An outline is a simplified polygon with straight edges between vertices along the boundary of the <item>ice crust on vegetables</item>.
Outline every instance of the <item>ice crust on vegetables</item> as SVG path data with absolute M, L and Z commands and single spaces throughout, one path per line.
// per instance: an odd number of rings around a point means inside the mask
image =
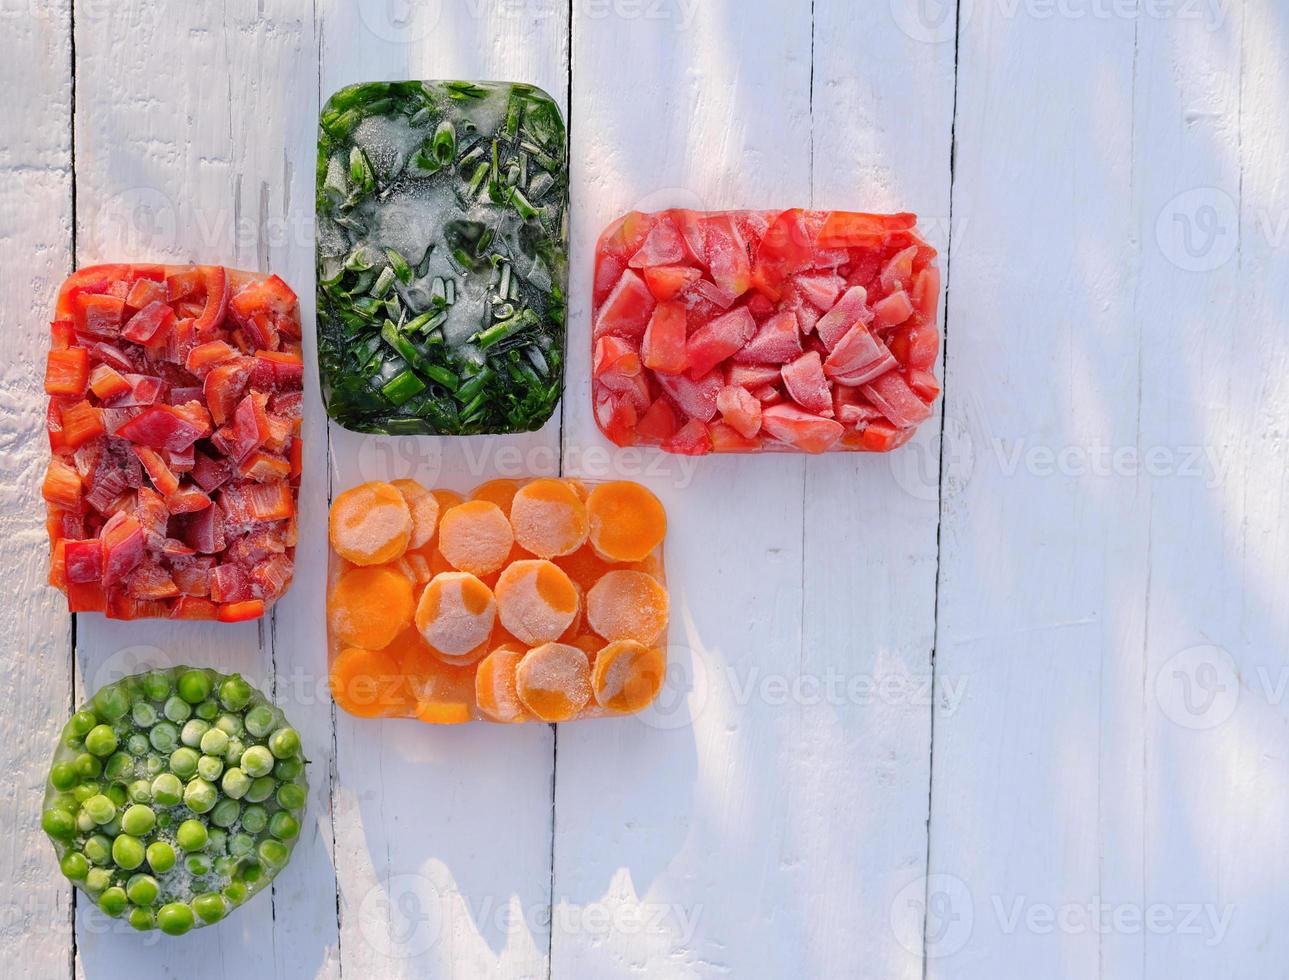
M 647 488 L 624 480 L 587 486 L 576 480 L 545 478 L 526 481 L 497 479 L 478 486 L 466 499 L 449 491 L 427 489 L 411 481 L 362 484 L 337 496 L 330 526 L 332 552 L 327 601 L 333 698 L 340 707 L 359 717 L 414 717 L 429 723 L 562 721 L 640 712 L 654 701 L 665 679 L 668 605 L 662 550 L 667 525 L 664 507 Z M 421 509 L 426 526 L 409 538 L 406 519 L 373 521 L 368 512 L 400 500 L 435 503 Z M 597 663 L 607 649 L 609 661 Z
M 600 238 L 595 257 L 592 340 L 592 399 L 597 425 L 616 445 L 655 444 L 672 453 L 889 451 L 905 443 L 931 414 L 940 386 L 933 373 L 939 350 L 937 312 L 940 284 L 934 249 L 917 233 L 914 214 L 883 215 L 808 210 L 703 212 L 676 209 L 652 214 L 631 212 L 612 224 Z
M 109 916 L 125 918 L 135 929 L 178 935 L 219 921 L 267 886 L 286 865 L 301 831 L 308 790 L 300 739 L 281 711 L 240 676 L 182 666 L 129 676 L 98 690 L 65 724 L 48 776 L 41 822 L 56 851 L 63 874 Z
M 551 416 L 563 386 L 567 268 L 567 132 L 558 108 L 548 95 L 532 85 L 465 81 L 366 82 L 335 93 L 321 111 L 317 167 L 317 240 L 319 355 L 324 398 L 331 418 L 356 431 L 395 434 L 467 434 L 519 432 L 537 429 Z
M 43 486 L 51 548 L 50 583 L 66 592 L 70 612 L 100 612 L 117 619 L 159 617 L 237 621 L 258 617 L 287 590 L 293 574 L 297 497 L 302 457 L 303 364 L 297 295 L 279 277 L 209 266 L 119 265 L 90 266 L 75 273 L 61 286 L 51 333 L 45 380 L 51 459 Z

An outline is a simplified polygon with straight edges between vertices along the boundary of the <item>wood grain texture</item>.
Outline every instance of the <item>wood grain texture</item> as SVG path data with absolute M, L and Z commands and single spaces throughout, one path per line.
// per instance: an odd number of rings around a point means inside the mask
M 386 977 L 535 977 L 547 974 L 553 730 L 545 725 L 434 728 L 410 720 L 370 722 L 337 711 L 336 864 L 340 882 L 341 959 L 345 975 Z M 321 100 L 351 82 L 404 78 L 526 81 L 543 87 L 568 114 L 568 21 L 564 5 L 470 1 L 456 4 L 318 3 Z M 427 485 L 466 491 L 492 477 L 558 472 L 559 415 L 542 430 L 528 435 L 484 438 L 382 437 L 355 434 L 331 425 L 332 481 L 336 493 L 363 480 L 412 476 Z
M 562 727 L 558 733 L 552 975 L 560 977 L 694 976 L 787 976 L 799 972 L 810 934 L 812 882 L 805 879 L 800 836 L 812 828 L 796 806 L 799 706 L 762 695 L 762 681 L 795 673 L 801 653 L 803 459 L 791 456 L 685 458 L 626 450 L 610 453 L 592 418 L 588 388 L 592 254 L 599 231 L 622 212 L 680 205 L 704 209 L 798 206 L 810 200 L 810 3 L 768 6 L 714 1 L 700 5 L 663 5 L 664 16 L 634 16 L 612 4 L 601 15 L 575 4 L 573 170 L 575 234 L 570 376 L 565 407 L 564 459 L 569 473 L 592 476 L 614 473 L 641 480 L 657 492 L 668 509 L 667 565 L 672 601 L 669 678 L 661 705 L 639 718 Z
M 6 640 L 0 648 L 0 694 L 5 705 L 0 760 L 9 782 L 0 798 L 0 821 L 9 839 L 0 853 L 0 879 L 8 884 L 0 933 L 9 969 L 22 976 L 58 976 L 67 974 L 71 947 L 71 890 L 56 872 L 55 855 L 38 823 L 52 751 L 71 704 L 71 625 L 63 595 L 47 585 L 49 549 L 40 487 L 48 461 L 43 380 L 49 315 L 59 283 L 72 269 L 70 12 L 68 3 L 51 3 L 42 7 L 0 8 L 0 23 L 13 47 L 0 64 L 0 83 L 7 92 L 22 92 L 22 111 L 0 113 L 0 176 L 11 190 L 0 199 L 0 243 L 9 259 L 0 268 L 0 547 L 0 563 L 11 580 L 7 598 L 0 605 L 0 627 Z

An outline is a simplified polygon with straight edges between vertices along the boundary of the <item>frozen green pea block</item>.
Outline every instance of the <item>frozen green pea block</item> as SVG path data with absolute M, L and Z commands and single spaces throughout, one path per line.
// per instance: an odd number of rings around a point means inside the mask
M 567 132 L 559 108 L 545 92 L 529 84 L 413 81 L 368 83 L 346 87 L 332 96 L 321 112 L 317 172 L 318 347 L 322 383 L 328 414 L 347 429 L 383 434 L 491 434 L 533 431 L 550 419 L 563 389 L 568 240 Z
M 177 935 L 216 922 L 267 886 L 287 863 L 300 831 L 308 789 L 299 736 L 279 709 L 237 675 L 227 677 L 210 670 L 184 667 L 125 678 L 102 689 L 64 726 L 49 773 L 40 824 L 53 842 L 62 874 L 93 898 L 102 913 L 127 920 L 135 928 Z M 224 765 L 227 754 L 235 750 L 237 760 L 247 755 L 250 772 Z M 229 733 L 243 733 L 245 746 Z

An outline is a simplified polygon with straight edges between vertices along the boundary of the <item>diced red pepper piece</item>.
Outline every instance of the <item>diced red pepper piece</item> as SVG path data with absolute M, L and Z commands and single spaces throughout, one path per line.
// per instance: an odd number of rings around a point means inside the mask
M 204 490 L 209 493 L 214 491 L 229 479 L 232 471 L 232 463 L 227 459 L 217 459 L 199 451 L 195 452 L 195 464 L 192 472 L 194 481 Z
M 229 306 L 229 293 L 227 271 L 221 266 L 201 266 L 199 271 L 205 290 L 205 303 L 202 311 L 193 324 L 193 328 L 197 338 L 203 339 L 211 335 L 223 322 Z
M 219 603 L 240 601 L 252 598 L 251 583 L 247 570 L 237 564 L 226 563 L 217 566 L 212 570 L 210 578 L 210 596 L 212 600 Z
M 262 452 L 255 452 L 248 456 L 239 464 L 238 473 L 241 478 L 263 483 L 287 479 L 291 474 L 291 463 L 285 458 Z
M 647 287 L 656 300 L 663 302 L 673 299 L 699 280 L 702 274 L 698 269 L 681 265 L 663 265 L 643 269 L 643 277 Z
M 135 314 L 126 324 L 121 333 L 122 337 L 133 342 L 145 345 L 153 343 L 165 334 L 172 326 L 175 320 L 174 310 L 164 302 L 156 300 Z
M 42 495 L 47 502 L 68 510 L 77 511 L 81 508 L 82 480 L 76 470 L 56 457 L 51 458 L 42 489 Z
M 809 351 L 791 363 L 783 366 L 781 373 L 787 393 L 799 405 L 808 411 L 818 415 L 831 416 L 833 412 L 831 391 L 823 369 L 822 361 L 817 351 Z
M 172 573 L 175 581 L 181 592 L 186 595 L 204 597 L 209 596 L 209 581 L 214 559 L 206 555 L 191 562 L 176 563 Z
M 77 347 L 58 350 L 50 350 L 47 355 L 47 362 L 44 383 L 45 390 L 48 394 L 57 396 L 78 397 L 84 393 L 89 377 L 89 358 L 87 350 Z
M 687 318 L 684 304 L 671 301 L 663 301 L 656 306 L 644 333 L 641 350 L 644 365 L 652 370 L 675 374 L 683 373 L 691 365 L 687 348 Z
M 198 269 L 190 268 L 171 275 L 166 278 L 167 300 L 172 304 L 196 295 L 202 287 L 202 277 Z
M 137 374 L 125 374 L 124 378 L 129 386 L 129 393 L 119 397 L 113 403 L 113 408 L 138 408 L 156 404 L 164 400 L 166 384 L 160 378 Z
M 74 345 L 76 338 L 73 321 L 68 320 L 55 320 L 50 323 L 50 350 L 64 350 Z
M 663 443 L 663 447 L 666 451 L 682 455 L 698 456 L 707 454 L 712 451 L 712 443 L 708 427 L 704 422 L 697 419 L 691 419 L 669 439 Z
M 267 395 L 261 392 L 251 392 L 239 404 L 234 414 L 233 427 L 233 438 L 234 458 L 240 461 L 260 447 L 270 435 L 270 429 L 267 413 Z
M 246 358 L 238 358 L 237 360 L 222 363 L 213 368 L 205 377 L 204 391 L 208 409 L 215 424 L 221 426 L 228 422 L 242 397 L 250 378 L 253 362 Z
M 167 497 L 178 489 L 179 481 L 160 454 L 153 449 L 140 445 L 132 446 L 153 485 L 163 497 Z
M 180 474 L 191 472 L 195 465 L 195 448 L 190 446 L 187 450 L 178 452 L 172 451 L 166 451 L 166 462 L 173 473 Z
M 273 599 L 285 592 L 292 578 L 294 562 L 283 554 L 275 554 L 255 566 L 251 576 L 254 590 L 263 598 Z
M 121 299 L 109 295 L 82 293 L 75 297 L 73 320 L 76 332 L 97 337 L 114 337 L 119 334 L 124 317 L 125 305 Z
M 222 340 L 214 340 L 196 346 L 188 353 L 185 364 L 188 371 L 200 378 L 204 378 L 213 367 L 222 362 L 227 361 L 237 356 L 237 352 L 227 343 Z
M 141 310 L 154 302 L 168 302 L 167 288 L 163 282 L 146 277 L 142 277 L 135 281 L 126 298 L 126 306 L 136 310 Z
M 146 549 L 145 538 L 142 527 L 135 518 L 119 511 L 109 519 L 101 533 L 104 554 L 103 569 L 103 584 L 109 586 L 123 580 L 144 558 Z
M 65 592 L 67 587 L 65 555 L 66 547 L 66 540 L 50 538 L 52 543 L 47 580 L 48 584 Z
M 844 431 L 841 423 L 805 411 L 792 405 L 779 404 L 764 408 L 762 414 L 762 428 L 765 434 L 802 451 L 810 453 L 821 453 L 829 451 L 840 439 Z
M 91 361 L 106 364 L 119 371 L 126 372 L 133 372 L 137 365 L 123 352 L 116 346 L 103 342 L 99 342 L 92 345 L 89 349 Z
M 711 321 L 697 330 L 688 338 L 687 347 L 690 377 L 696 379 L 706 375 L 722 361 L 730 357 L 752 339 L 757 333 L 757 323 L 746 307 L 738 307 L 726 314 Z
M 68 608 L 71 613 L 92 612 L 104 612 L 106 608 L 106 598 L 101 584 L 97 582 L 80 584 L 68 582 L 67 587 Z
M 931 416 L 932 411 L 928 404 L 919 398 L 903 377 L 896 371 L 889 371 L 861 388 L 865 396 L 892 424 L 901 429 L 915 426 Z
M 83 444 L 104 434 L 104 426 L 101 411 L 93 406 L 86 399 L 63 407 L 61 411 L 61 444 L 67 448 L 74 449 Z
M 265 604 L 263 600 L 257 599 L 221 604 L 218 609 L 217 618 L 220 622 L 231 623 L 241 622 L 260 618 L 265 613 Z
M 90 389 L 101 402 L 109 402 L 131 391 L 132 387 L 130 382 L 119 372 L 109 365 L 100 363 L 90 373 L 88 381 Z
M 271 521 L 284 520 L 294 516 L 295 512 L 294 496 L 289 487 L 285 482 L 250 485 L 247 494 L 250 513 L 256 521 Z
M 129 574 L 126 584 L 126 590 L 133 598 L 143 601 L 153 601 L 170 598 L 179 595 L 179 590 L 170 574 L 155 560 L 145 560 Z
M 802 353 L 801 333 L 797 314 L 789 309 L 768 318 L 751 340 L 733 355 L 733 362 L 743 364 L 783 364 L 794 359 Z
M 638 338 L 643 335 L 657 302 L 636 271 L 628 269 L 624 273 L 600 309 L 593 332 L 593 339 L 608 335 Z
M 252 375 L 252 383 L 263 390 L 290 391 L 302 390 L 303 385 L 304 369 L 303 358 L 299 353 L 280 351 L 262 350 L 255 353 L 255 363 Z
M 171 606 L 170 618 L 178 620 L 217 620 L 218 608 L 217 604 L 206 599 L 190 595 L 180 595 Z
M 64 558 L 66 582 L 76 584 L 87 584 L 101 582 L 103 575 L 103 544 L 98 538 L 83 540 L 65 540 Z
M 183 486 L 166 496 L 166 506 L 171 514 L 181 514 L 197 512 L 212 506 L 211 498 L 200 489 L 192 486 Z
M 187 544 L 203 555 L 212 555 L 223 551 L 226 546 L 226 537 L 224 532 L 222 511 L 217 507 L 211 506 L 186 516 L 181 526 L 181 539 Z
M 289 475 L 293 484 L 297 484 L 302 474 L 303 464 L 303 443 L 301 439 L 295 438 L 290 443 L 288 451 L 288 456 L 290 464 L 290 470 Z
M 203 435 L 203 431 L 175 407 L 164 405 L 154 405 L 144 410 L 120 427 L 118 434 L 132 442 L 153 448 L 174 451 L 184 451 Z

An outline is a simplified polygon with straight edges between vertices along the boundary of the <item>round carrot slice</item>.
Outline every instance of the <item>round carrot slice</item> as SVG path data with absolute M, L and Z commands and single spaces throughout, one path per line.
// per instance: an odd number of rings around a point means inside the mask
M 526 648 L 515 644 L 504 644 L 491 652 L 479 663 L 475 677 L 476 698 L 480 711 L 493 721 L 504 723 L 516 723 L 534 720 L 532 716 L 519 698 L 516 688 L 516 668 L 527 652 Z
M 587 539 L 588 523 L 586 506 L 566 481 L 555 479 L 538 479 L 527 484 L 516 493 L 510 511 L 510 520 L 514 529 L 515 539 L 522 547 L 543 559 L 574 553 Z
M 451 508 L 465 502 L 465 498 L 460 494 L 454 491 L 446 489 L 435 489 L 430 491 L 431 495 L 435 497 L 439 504 L 441 514 Z
M 513 499 L 519 488 L 519 484 L 516 480 L 503 478 L 488 481 L 475 488 L 469 495 L 469 499 L 489 501 L 496 504 L 505 514 L 509 516 Z
M 587 621 L 594 631 L 609 641 L 632 640 L 645 644 L 652 644 L 666 627 L 669 613 L 669 601 L 667 592 L 655 578 L 642 572 L 619 570 L 606 573 L 587 594 Z
M 622 566 L 607 561 L 598 555 L 593 547 L 588 543 L 569 555 L 551 559 L 568 574 L 572 580 L 584 589 L 589 589 L 607 572 Z
M 467 723 L 472 720 L 469 704 L 462 702 L 448 702 L 426 701 L 418 704 L 416 709 L 415 716 L 418 720 L 429 724 L 440 725 L 454 725 Z
M 328 599 L 328 623 L 332 636 L 342 644 L 372 650 L 379 650 L 387 646 L 411 620 L 413 608 L 413 585 L 402 573 L 389 566 L 351 568 L 339 577 Z
M 416 628 L 410 628 L 403 631 L 386 652 L 394 655 L 406 679 L 408 689 L 415 709 L 412 713 L 421 718 L 420 711 L 430 705 L 440 705 L 449 709 L 448 715 L 453 714 L 456 705 L 466 705 L 468 715 L 473 696 L 474 682 L 474 667 L 446 664 L 427 644 Z
M 502 568 L 510 553 L 514 540 L 512 528 L 504 513 L 496 504 L 488 501 L 470 501 L 448 509 L 441 519 L 438 546 L 443 556 L 456 569 L 478 576 L 485 576 Z
M 665 536 L 667 525 L 666 513 L 661 503 L 653 493 L 638 483 L 627 481 L 616 481 L 598 485 L 591 492 L 587 502 L 590 542 L 599 554 L 610 561 L 635 562 L 642 560 L 660 544 Z
M 391 483 L 403 497 L 409 509 L 412 520 L 412 527 L 408 544 L 408 550 L 422 548 L 432 540 L 436 531 L 440 510 L 439 501 L 432 493 L 415 480 L 409 479 L 399 479 Z
M 654 701 L 665 679 L 666 653 L 658 648 L 650 648 L 629 639 L 609 644 L 601 650 L 595 662 L 592 678 L 592 686 L 596 702 L 606 709 L 626 713 L 639 712 Z
M 532 646 L 558 639 L 575 619 L 578 609 L 578 595 L 576 587 L 564 572 L 551 562 L 543 560 L 517 561 L 503 571 L 498 581 L 496 593 L 498 615 L 503 626 L 524 644 Z
M 378 565 L 398 559 L 406 551 L 413 527 L 411 513 L 403 495 L 389 483 L 372 482 L 359 485 L 341 494 L 335 499 L 330 512 L 330 540 L 335 552 L 356 565 Z
M 334 702 L 344 710 L 359 717 L 369 718 L 399 716 L 410 710 L 411 706 L 400 665 L 392 655 L 384 651 L 372 651 L 351 647 L 342 650 L 332 663 L 329 674 L 329 684 Z
M 574 582 L 573 586 L 576 592 L 577 604 L 573 619 L 563 633 L 558 638 L 560 642 L 572 643 L 574 639 L 584 632 L 585 622 L 585 591 Z
M 516 668 L 516 692 L 522 703 L 539 719 L 550 722 L 566 721 L 574 717 L 591 699 L 590 667 L 583 652 L 576 647 L 558 643 L 546 643 L 527 652 Z
M 580 649 L 585 653 L 589 663 L 594 665 L 599 654 L 606 644 L 602 638 L 592 633 L 581 633 L 567 642 L 571 645 Z
M 422 594 L 416 610 L 415 623 L 425 641 L 437 654 L 453 663 L 472 662 L 483 652 L 480 648 L 487 643 L 496 619 L 497 605 L 491 590 L 475 576 L 465 572 L 447 572 L 435 576 Z

